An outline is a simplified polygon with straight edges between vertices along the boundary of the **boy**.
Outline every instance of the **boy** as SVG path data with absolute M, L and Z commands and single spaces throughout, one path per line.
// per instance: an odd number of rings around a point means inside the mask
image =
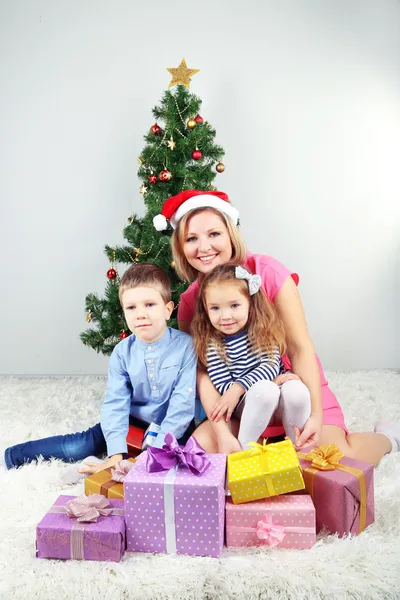
M 125 318 L 132 335 L 121 341 L 115 348 L 110 358 L 106 395 L 101 410 L 101 423 L 84 432 L 53 437 L 29 442 L 6 449 L 4 459 L 7 468 L 17 467 L 27 462 L 34 461 L 40 454 L 44 459 L 59 458 L 71 463 L 107 451 L 108 461 L 100 463 L 88 462 L 86 467 L 79 468 L 80 473 L 89 474 L 114 465 L 121 460 L 127 451 L 126 438 L 130 419 L 146 424 L 155 423 L 160 425 L 160 431 L 150 444 L 162 447 L 165 433 L 172 432 L 178 440 L 183 437 L 194 417 L 195 404 L 196 362 L 191 336 L 166 326 L 174 307 L 171 297 L 170 281 L 164 271 L 154 263 L 133 264 L 124 274 L 120 283 L 119 295 Z

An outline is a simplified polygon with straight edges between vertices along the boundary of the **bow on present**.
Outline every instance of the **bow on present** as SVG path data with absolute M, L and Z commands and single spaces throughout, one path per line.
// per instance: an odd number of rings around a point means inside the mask
M 122 460 L 116 464 L 115 469 L 111 469 L 112 480 L 116 482 L 123 482 L 132 467 L 133 467 L 134 463 L 128 460 Z
M 276 546 L 282 541 L 285 536 L 285 528 L 282 526 L 273 524 L 272 521 L 271 515 L 267 514 L 265 520 L 261 520 L 257 522 L 256 530 L 256 534 L 258 538 L 268 545 L 272 547 Z
M 97 522 L 97 519 L 101 516 L 108 516 L 113 512 L 113 508 L 108 508 L 110 505 L 109 501 L 103 496 L 99 494 L 94 494 L 89 496 L 83 495 L 67 502 L 63 507 L 67 515 L 71 518 L 76 518 L 78 522 Z
M 238 265 L 235 269 L 235 277 L 238 279 L 242 279 L 247 280 L 248 284 L 249 292 L 250 296 L 258 292 L 261 286 L 262 282 L 260 275 L 256 274 L 251 274 L 244 268 Z
M 326 471 L 335 469 L 344 455 L 340 450 L 336 444 L 328 444 L 330 445 L 325 445 L 318 448 L 314 448 L 313 450 L 306 454 L 304 458 L 311 461 L 311 467 L 315 469 L 320 470 Z
M 171 469 L 176 466 L 182 466 L 187 468 L 195 475 L 202 475 L 210 466 L 210 460 L 206 457 L 206 453 L 194 437 L 190 437 L 185 446 L 181 447 L 172 433 L 165 434 L 165 442 L 162 448 L 156 448 L 151 446 L 147 449 L 146 470 L 149 472 L 158 472 Z

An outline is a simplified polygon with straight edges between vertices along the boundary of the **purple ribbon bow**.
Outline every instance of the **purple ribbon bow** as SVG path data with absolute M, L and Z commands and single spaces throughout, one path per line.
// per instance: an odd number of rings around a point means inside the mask
M 101 516 L 107 516 L 113 513 L 113 508 L 106 508 L 111 505 L 108 500 L 103 496 L 99 494 L 92 494 L 94 495 L 87 496 L 83 495 L 67 502 L 63 507 L 67 515 L 71 518 L 77 518 L 77 522 L 97 522 L 97 519 Z
M 193 436 L 189 438 L 186 444 L 183 448 L 179 445 L 175 437 L 172 433 L 165 434 L 165 442 L 162 448 L 148 447 L 147 451 L 146 468 L 147 472 L 158 472 L 171 469 L 177 465 L 188 468 L 194 475 L 202 475 L 209 467 L 211 463 L 204 450 Z

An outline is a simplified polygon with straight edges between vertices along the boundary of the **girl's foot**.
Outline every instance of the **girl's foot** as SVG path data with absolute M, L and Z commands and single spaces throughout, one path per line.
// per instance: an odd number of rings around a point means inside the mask
M 374 429 L 374 433 L 379 433 L 385 435 L 389 439 L 392 444 L 392 452 L 400 452 L 400 424 L 392 423 L 385 421 L 380 421 L 375 424 Z
M 94 456 L 86 457 L 82 462 L 80 462 L 69 464 L 65 467 L 60 475 L 61 483 L 68 485 L 73 485 L 77 483 L 88 476 L 89 474 L 79 472 L 78 469 L 82 467 L 84 463 L 88 462 L 101 463 L 105 461 Z

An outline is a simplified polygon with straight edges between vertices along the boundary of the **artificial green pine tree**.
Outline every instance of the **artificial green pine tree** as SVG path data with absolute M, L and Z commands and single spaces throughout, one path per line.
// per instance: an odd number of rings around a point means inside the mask
M 125 244 L 115 247 L 105 246 L 105 252 L 110 262 L 110 268 L 107 272 L 108 279 L 103 299 L 92 293 L 86 296 L 86 320 L 91 326 L 79 335 L 83 343 L 106 355 L 110 354 L 117 343 L 129 333 L 119 301 L 118 292 L 120 276 L 125 271 L 118 266 L 144 262 L 155 262 L 167 272 L 171 280 L 174 304 L 178 306 L 180 294 L 187 288 L 187 283 L 180 280 L 175 272 L 170 247 L 171 226 L 164 232 L 157 232 L 153 224 L 153 217 L 159 214 L 166 199 L 186 189 L 212 190 L 216 173 L 224 171 L 224 165 L 220 162 L 224 154 L 223 149 L 214 143 L 215 131 L 200 115 L 201 100 L 189 92 L 189 77 L 197 71 L 187 68 L 184 58 L 177 69 L 168 69 L 173 76 L 170 86 L 174 89 L 165 91 L 160 105 L 152 110 L 156 122 L 144 137 L 146 144 L 139 158 L 138 178 L 143 182 L 140 188 L 147 210 L 143 217 L 132 215 L 123 231 Z M 169 324 L 176 328 L 176 307 Z

